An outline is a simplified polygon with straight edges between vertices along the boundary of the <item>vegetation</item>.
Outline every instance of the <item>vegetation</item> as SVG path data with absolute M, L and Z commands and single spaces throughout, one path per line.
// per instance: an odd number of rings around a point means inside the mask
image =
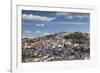
M 68 35 L 66 35 L 62 38 L 67 39 L 72 39 L 72 43 L 76 43 L 83 44 L 86 40 L 90 40 L 86 37 L 88 36 L 86 36 L 80 32 L 75 32 Z M 87 34 L 86 33 L 86 35 L 87 35 Z

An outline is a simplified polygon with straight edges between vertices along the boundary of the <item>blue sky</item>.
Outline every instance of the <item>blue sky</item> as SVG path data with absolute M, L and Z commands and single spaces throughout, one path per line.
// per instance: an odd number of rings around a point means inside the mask
M 70 12 L 58 12 L 42 11 L 36 11 L 26 10 L 22 10 L 22 35 L 23 39 L 25 37 L 36 37 L 43 36 L 51 34 L 58 32 L 64 32 L 62 31 L 69 32 L 78 32 L 76 31 L 85 32 L 89 32 L 90 28 L 90 14 L 88 13 L 78 13 L 72 12 L 74 13 Z

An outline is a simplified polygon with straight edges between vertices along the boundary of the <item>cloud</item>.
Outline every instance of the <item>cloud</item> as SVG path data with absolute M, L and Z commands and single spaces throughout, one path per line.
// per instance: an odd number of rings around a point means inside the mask
M 44 27 L 46 25 L 44 24 L 36 24 L 37 27 Z
M 52 17 L 42 16 L 29 14 L 22 14 L 22 18 L 25 20 L 29 20 L 40 21 L 51 21 L 55 19 L 56 19 L 56 17 Z
M 25 34 L 29 34 L 33 32 L 30 31 L 24 31 Z
M 67 16 L 64 18 L 73 19 L 73 16 Z
M 36 36 L 43 36 L 50 35 L 52 33 L 46 32 L 44 32 L 37 30 L 35 33 Z
M 85 23 L 79 22 L 64 22 L 64 24 L 71 25 L 69 24 L 74 25 L 84 25 L 87 24 L 86 25 L 90 23 Z
M 69 15 L 71 16 L 66 16 L 65 18 L 71 19 L 75 18 L 82 19 L 86 18 L 86 16 L 76 15 L 78 16 L 73 16 Z
M 55 14 L 57 15 L 55 16 L 64 16 L 64 17 L 69 19 L 78 18 L 80 19 L 89 18 L 89 13 L 78 13 L 66 12 L 59 12 Z
M 38 30 L 39 31 L 34 32 L 37 34 L 43 33 L 42 32 Z
M 79 15 L 78 15 L 74 17 L 81 19 L 89 18 L 89 16 Z
M 67 13 L 63 12 L 59 12 L 55 14 L 58 16 L 68 16 L 72 14 L 67 12 L 65 12 Z
M 66 18 L 69 19 L 73 19 L 74 17 L 72 14 L 72 13 L 65 12 L 67 13 L 63 12 L 59 12 L 61 13 L 56 13 L 56 16 L 64 16 L 65 20 Z
M 48 35 L 51 34 L 47 32 L 43 32 L 43 35 Z
M 86 16 L 84 17 L 89 16 L 89 13 L 81 13 L 69 12 L 60 12 L 56 13 L 56 16 Z

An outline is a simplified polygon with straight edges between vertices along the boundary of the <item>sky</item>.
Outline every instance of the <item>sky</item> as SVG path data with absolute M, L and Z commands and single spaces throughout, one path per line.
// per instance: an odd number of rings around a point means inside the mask
M 51 34 L 58 32 L 89 32 L 90 30 L 90 14 L 88 13 L 84 13 L 68 12 L 58 12 L 44 11 L 40 11 L 26 10 L 22 10 L 22 37 L 25 38 L 32 38 L 39 37 Z

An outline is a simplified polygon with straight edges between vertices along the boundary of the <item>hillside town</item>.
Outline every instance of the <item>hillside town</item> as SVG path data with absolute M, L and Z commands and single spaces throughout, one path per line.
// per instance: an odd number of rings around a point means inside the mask
M 85 32 L 60 32 L 56 33 L 48 35 L 42 37 L 32 38 L 22 38 L 22 62 L 42 62 L 55 61 L 76 60 L 89 60 L 90 58 L 90 34 Z

